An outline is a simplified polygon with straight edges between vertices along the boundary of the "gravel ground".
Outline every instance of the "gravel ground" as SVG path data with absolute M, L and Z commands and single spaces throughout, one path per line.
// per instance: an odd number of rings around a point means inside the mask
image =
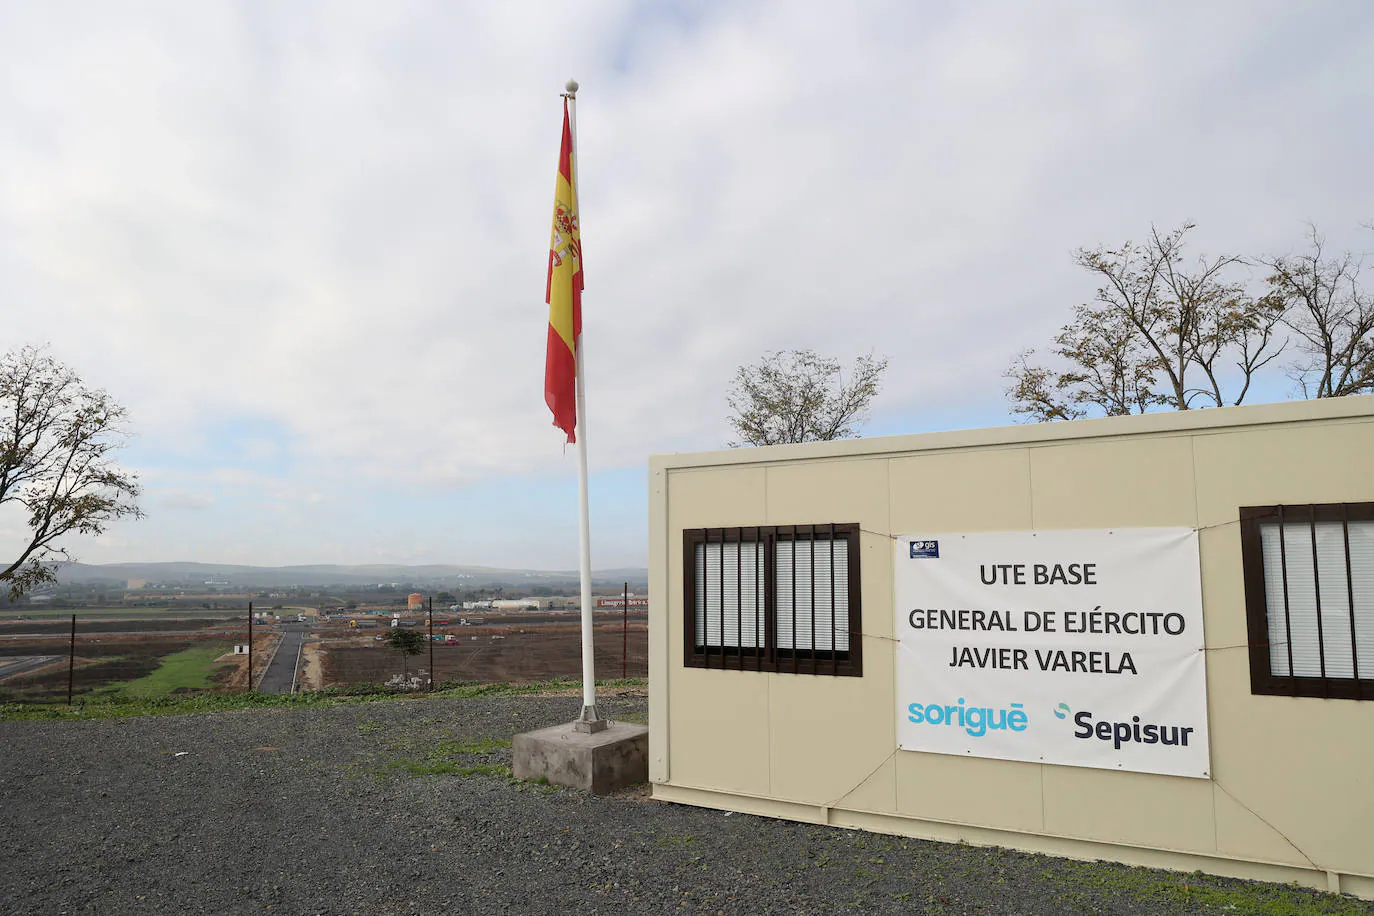
M 1268 886 L 837 830 L 652 802 L 641 789 L 608 797 L 509 780 L 509 738 L 517 732 L 569 720 L 579 707 L 575 697 L 368 702 L 339 706 L 69 722 L 0 722 L 0 913 L 355 914 L 520 913 L 766 913 L 1117 914 L 1374 912 L 1350 900 Z M 605 701 L 610 716 L 643 719 L 644 697 L 627 696 Z

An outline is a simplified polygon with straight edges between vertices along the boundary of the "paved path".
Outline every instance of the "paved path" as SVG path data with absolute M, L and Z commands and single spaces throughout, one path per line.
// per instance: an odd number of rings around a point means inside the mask
M 45 656 L 16 656 L 0 658 L 0 680 L 42 667 L 64 658 L 64 656 L 49 655 Z
M 282 640 L 276 654 L 259 683 L 258 690 L 264 693 L 290 693 L 294 679 L 296 666 L 302 643 L 307 631 L 303 625 L 282 625 Z

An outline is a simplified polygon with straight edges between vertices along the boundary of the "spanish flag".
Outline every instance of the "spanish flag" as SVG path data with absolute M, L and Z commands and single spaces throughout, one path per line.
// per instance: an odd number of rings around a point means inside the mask
M 554 425 L 564 431 L 570 444 L 575 441 L 576 418 L 576 361 L 581 329 L 581 294 L 583 287 L 582 257 L 573 164 L 574 152 L 568 112 L 568 101 L 565 97 L 561 147 L 558 169 L 547 279 L 546 298 L 549 309 L 546 361 L 546 401 L 554 416 Z

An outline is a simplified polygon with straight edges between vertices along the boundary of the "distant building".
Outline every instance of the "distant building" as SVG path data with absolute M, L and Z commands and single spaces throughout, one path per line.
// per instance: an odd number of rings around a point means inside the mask
M 407 602 L 407 606 L 410 611 L 422 610 L 424 606 L 424 597 L 418 593 L 411 593 L 408 597 Z
M 146 587 L 148 583 L 148 580 L 144 578 L 132 578 L 127 580 L 126 588 L 130 590 L 142 589 Z
M 491 602 L 491 608 L 498 610 L 538 610 L 541 606 L 540 600 L 533 598 L 524 598 L 526 599 L 503 600 L 496 600 Z

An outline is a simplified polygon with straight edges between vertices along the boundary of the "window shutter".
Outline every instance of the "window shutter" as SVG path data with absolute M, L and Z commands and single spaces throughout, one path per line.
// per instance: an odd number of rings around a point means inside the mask
M 764 542 L 747 540 L 742 543 L 697 543 L 695 551 L 695 632 L 697 646 L 757 648 L 763 644 L 763 603 L 761 598 L 764 582 Z
M 847 539 L 823 537 L 813 540 L 801 537 L 775 541 L 777 645 L 779 649 L 804 651 L 845 652 L 849 651 L 849 543 Z
M 1315 551 L 1313 544 L 1313 526 L 1306 522 L 1260 524 L 1271 671 L 1275 676 L 1322 677 L 1324 664 L 1326 678 L 1354 678 L 1357 659 L 1360 679 L 1374 677 L 1374 521 L 1330 522 L 1315 522 Z M 1349 538 L 1349 573 L 1347 577 L 1346 530 Z M 1318 624 L 1318 597 L 1320 601 L 1320 639 Z

